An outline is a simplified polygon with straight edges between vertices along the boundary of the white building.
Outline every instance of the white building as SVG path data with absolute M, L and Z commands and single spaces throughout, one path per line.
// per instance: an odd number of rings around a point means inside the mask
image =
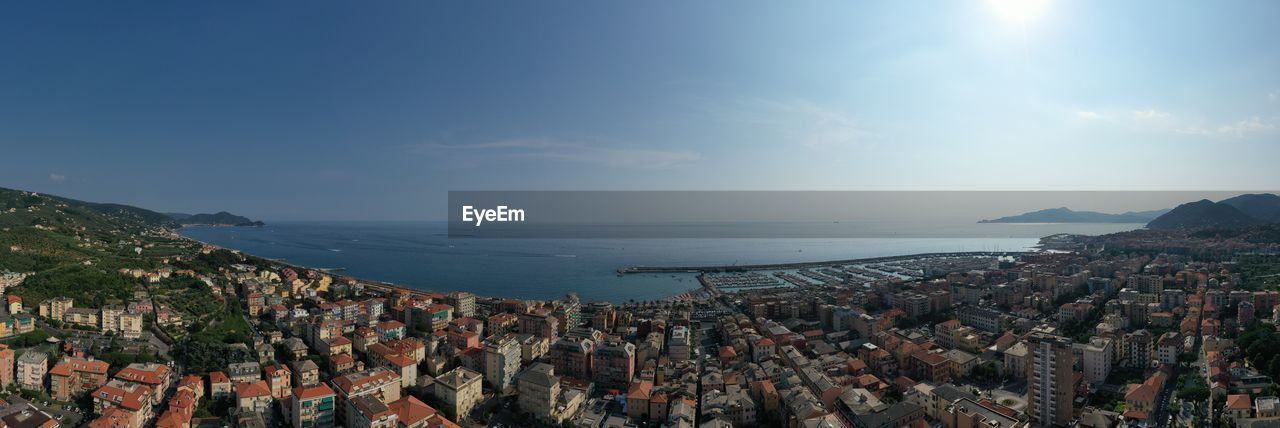
M 690 359 L 691 336 L 688 327 L 684 326 L 676 326 L 672 328 L 671 336 L 667 344 L 669 358 L 673 362 L 685 361 Z
M 1115 358 L 1115 348 L 1111 339 L 1099 337 L 1093 337 L 1088 344 L 1084 345 L 1082 354 L 1084 378 L 1087 383 L 1094 384 L 1104 382 L 1109 375 L 1112 368 L 1112 363 Z

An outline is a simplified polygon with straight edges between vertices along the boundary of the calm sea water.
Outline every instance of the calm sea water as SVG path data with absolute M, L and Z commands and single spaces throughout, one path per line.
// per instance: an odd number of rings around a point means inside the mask
M 834 260 L 935 252 L 970 251 L 1018 251 L 1032 248 L 1040 237 L 1058 233 L 1100 234 L 1140 228 L 1138 224 L 1013 224 L 897 225 L 876 227 L 901 228 L 898 237 L 809 239 L 473 239 L 446 237 L 447 228 L 444 222 L 274 222 L 263 228 L 215 227 L 186 227 L 180 232 L 190 238 L 268 258 L 283 259 L 291 263 L 320 268 L 345 268 L 343 274 L 423 289 L 442 291 L 465 290 L 484 296 L 544 299 L 559 298 L 572 291 L 586 300 L 606 300 L 615 302 L 655 300 L 698 288 L 698 283 L 691 275 L 651 274 L 617 276 L 617 268 L 632 265 L 721 265 Z M 841 227 L 828 225 L 813 225 L 805 227 Z

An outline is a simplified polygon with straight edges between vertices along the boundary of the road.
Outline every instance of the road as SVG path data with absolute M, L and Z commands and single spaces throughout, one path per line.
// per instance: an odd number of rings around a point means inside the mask
M 1155 409 L 1152 414 L 1152 418 L 1155 420 L 1157 428 L 1166 428 L 1172 420 L 1171 415 L 1167 415 L 1168 407 L 1176 390 L 1181 386 L 1187 385 L 1177 385 L 1177 379 L 1186 370 L 1181 363 L 1174 365 L 1173 372 L 1170 377 L 1161 393 L 1157 398 Z M 1197 357 L 1196 362 L 1191 365 L 1191 368 L 1198 371 L 1188 376 L 1188 382 L 1192 381 L 1189 376 L 1201 376 L 1199 372 L 1204 366 L 1203 355 L 1200 351 L 1201 345 L 1201 337 L 1199 333 L 1199 325 L 1197 324 L 1194 338 L 1192 351 Z

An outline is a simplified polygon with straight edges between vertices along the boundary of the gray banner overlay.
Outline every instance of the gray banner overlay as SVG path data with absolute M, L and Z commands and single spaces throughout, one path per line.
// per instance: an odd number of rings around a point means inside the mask
M 1036 238 L 1058 233 L 1102 234 L 1144 227 L 1143 212 L 1168 209 L 1204 198 L 1216 201 L 1255 191 L 449 191 L 448 196 L 448 231 L 450 238 L 956 238 Z M 986 224 L 981 221 L 1058 208 L 1109 214 L 1135 213 L 1133 217 L 1110 218 L 1106 221 L 999 222 Z

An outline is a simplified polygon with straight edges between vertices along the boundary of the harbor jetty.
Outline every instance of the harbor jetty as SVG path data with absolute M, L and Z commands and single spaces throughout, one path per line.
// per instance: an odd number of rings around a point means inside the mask
M 929 253 L 869 258 L 806 262 L 776 263 L 768 264 L 732 265 L 680 266 L 628 266 L 617 269 L 619 274 L 670 273 L 720 273 L 745 272 L 759 270 L 783 270 L 812 268 L 836 265 L 881 263 L 917 259 L 953 257 L 993 257 L 1016 256 L 1027 254 L 1029 252 L 954 252 L 952 253 Z

